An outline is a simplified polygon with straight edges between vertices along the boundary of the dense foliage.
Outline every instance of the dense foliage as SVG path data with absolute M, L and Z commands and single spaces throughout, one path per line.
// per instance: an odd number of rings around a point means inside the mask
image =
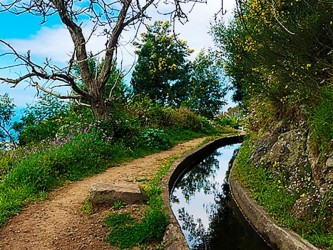
M 168 21 L 164 22 L 159 21 L 151 26 L 147 26 L 147 32 L 142 34 L 142 43 L 137 45 L 138 62 L 135 67 L 132 77 L 131 83 L 133 87 L 134 94 L 141 94 L 149 96 L 151 99 L 163 104 L 170 104 L 173 106 L 179 106 L 186 96 L 185 95 L 188 82 L 188 72 L 189 62 L 187 58 L 192 52 L 185 41 L 180 40 L 171 33 L 171 25 Z
M 249 111 L 260 108 L 255 105 L 251 106 L 252 102 L 256 100 L 267 104 L 260 107 L 274 116 L 286 119 L 297 119 L 305 116 L 311 119 L 308 114 L 318 104 L 329 97 L 332 92 L 332 67 L 333 55 L 332 51 L 333 35 L 333 9 L 330 1 L 272 1 L 251 0 L 244 2 L 239 0 L 238 9 L 235 15 L 235 19 L 228 25 L 217 23 L 212 29 L 215 40 L 224 53 L 226 69 L 236 90 L 235 99 L 241 101 Z M 326 109 L 328 113 L 332 115 L 332 109 Z
M 196 113 L 211 119 L 216 115 L 220 113 L 222 107 L 225 103 L 224 98 L 228 89 L 226 85 L 223 73 L 221 60 L 219 54 L 209 49 L 207 53 L 202 49 L 193 61 L 188 60 L 189 55 L 193 52 L 187 45 L 185 41 L 179 39 L 176 35 L 171 32 L 171 27 L 169 22 L 156 22 L 151 26 L 147 26 L 147 32 L 142 34 L 142 43 L 137 45 L 138 62 L 135 67 L 131 82 L 134 94 L 147 96 L 151 99 L 159 103 L 173 107 L 186 107 Z
M 205 50 L 201 50 L 196 57 L 190 64 L 189 77 L 189 83 L 186 89 L 187 93 L 186 99 L 181 103 L 185 106 L 188 107 L 193 111 L 201 115 L 212 119 L 221 112 L 222 106 L 226 104 L 224 99 L 229 87 L 226 84 L 224 75 L 222 62 L 217 51 L 209 50 L 206 54 Z
M 26 108 L 22 116 L 20 121 L 15 123 L 15 129 L 18 134 L 19 132 L 18 140 L 20 145 L 23 145 L 35 142 L 39 142 L 46 139 L 50 138 L 54 138 L 57 132 L 60 128 L 62 126 L 63 120 L 69 113 L 69 107 L 67 103 L 49 95 L 42 95 L 34 105 L 31 105 Z

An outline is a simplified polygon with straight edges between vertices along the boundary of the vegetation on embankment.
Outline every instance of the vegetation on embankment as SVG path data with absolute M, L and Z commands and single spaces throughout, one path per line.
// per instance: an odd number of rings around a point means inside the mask
M 302 237 L 306 239 L 313 244 L 321 248 L 328 249 L 332 249 L 333 245 L 333 235 L 331 228 L 330 200 L 332 193 L 328 193 L 320 197 L 316 191 L 315 186 L 310 187 L 313 183 L 310 178 L 302 178 L 297 181 L 305 184 L 302 189 L 294 190 L 289 189 L 283 184 L 284 180 L 279 176 L 279 172 L 275 172 L 271 170 L 270 166 L 264 165 L 255 165 L 251 164 L 251 156 L 253 149 L 250 140 L 246 140 L 243 144 L 239 152 L 233 172 L 235 177 L 250 191 L 251 196 L 259 205 L 263 206 L 265 210 L 273 219 L 278 225 L 292 229 Z M 312 200 L 306 204 L 308 208 L 304 213 L 302 217 L 294 215 L 297 202 L 300 198 L 303 198 L 310 193 L 312 194 Z M 301 183 L 293 184 L 301 186 Z
M 329 249 L 333 248 L 333 129 L 333 86 L 332 76 L 333 62 L 333 7 L 329 1 L 286 1 L 251 0 L 247 1 L 238 1 L 238 8 L 230 24 L 219 22 L 212 27 L 212 33 L 225 58 L 225 68 L 235 89 L 234 99 L 240 101 L 244 114 L 243 126 L 250 136 L 250 146 L 241 150 L 240 156 L 244 170 L 239 170 L 239 176 L 249 188 L 255 198 L 281 223 L 290 227 L 318 246 Z
M 333 127 L 331 121 L 333 117 L 333 87 L 332 83 L 333 55 L 333 7 L 329 1 L 295 1 L 291 0 L 274 2 L 268 1 L 250 0 L 240 4 L 233 20 L 228 24 L 217 22 L 212 28 L 212 34 L 225 59 L 225 69 L 235 89 L 234 99 L 240 102 L 245 112 L 248 129 L 261 135 L 268 131 L 273 129 L 273 125 L 280 121 L 285 125 L 297 126 L 301 125 L 307 128 L 311 139 L 314 153 L 324 162 L 325 155 L 332 153 Z

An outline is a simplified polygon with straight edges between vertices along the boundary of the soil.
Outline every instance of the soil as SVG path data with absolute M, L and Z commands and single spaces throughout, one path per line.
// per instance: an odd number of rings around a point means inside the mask
M 110 183 L 125 182 L 137 182 L 141 180 L 148 179 L 156 173 L 164 160 L 181 152 L 185 152 L 194 148 L 206 138 L 199 138 L 176 146 L 169 150 L 158 153 L 134 160 L 116 167 L 109 168 L 104 172 L 95 176 L 89 177 L 83 180 L 71 183 L 54 191 L 49 194 L 49 199 L 41 202 L 31 204 L 25 208 L 18 214 L 10 219 L 6 226 L 0 229 L 0 249 L 5 250 L 9 249 L 14 250 L 34 249 L 41 250 L 45 249 L 49 250 L 54 249 L 117 249 L 103 240 L 107 235 L 107 228 L 102 225 L 102 221 L 110 212 L 110 208 L 106 209 L 102 209 L 92 214 L 82 213 L 81 208 L 85 200 L 89 196 L 91 185 L 94 183 L 106 182 Z M 133 205 L 126 208 L 131 211 L 140 210 L 140 205 Z

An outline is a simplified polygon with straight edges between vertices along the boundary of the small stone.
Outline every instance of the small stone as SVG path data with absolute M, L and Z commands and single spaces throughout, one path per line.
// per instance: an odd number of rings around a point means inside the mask
M 326 167 L 329 168 L 333 168 L 333 157 L 331 157 L 327 159 L 326 162 Z

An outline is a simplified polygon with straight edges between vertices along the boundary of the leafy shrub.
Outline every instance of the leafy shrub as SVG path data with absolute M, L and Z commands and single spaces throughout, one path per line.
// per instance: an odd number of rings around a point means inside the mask
M 152 128 L 164 129 L 172 127 L 180 129 L 185 129 L 197 132 L 203 132 L 210 133 L 215 132 L 213 123 L 212 123 L 206 118 L 196 114 L 187 108 L 182 108 L 176 109 L 169 107 L 164 107 L 157 103 L 155 103 L 147 97 L 135 96 L 124 108 L 124 109 L 114 116 L 115 124 L 115 134 L 116 138 L 132 138 L 139 135 L 143 129 Z
M 21 145 L 24 145 L 35 142 L 39 142 L 46 139 L 55 137 L 57 131 L 62 125 L 64 121 L 64 117 L 68 116 L 69 109 L 68 108 L 68 103 L 60 100 L 50 95 L 43 95 L 38 101 L 35 105 L 27 107 L 20 121 L 15 124 L 15 128 L 19 135 L 19 141 Z
M 125 111 L 121 111 L 118 113 L 114 115 L 114 135 L 116 139 L 121 139 L 130 140 L 137 136 L 140 132 L 142 129 L 142 123 L 140 119 L 134 115 L 129 113 Z
M 134 220 L 134 218 L 128 213 L 117 214 L 113 213 L 106 218 L 103 223 L 104 225 L 110 227 L 114 227 L 121 226 L 129 224 L 133 224 Z
M 170 141 L 168 139 L 165 134 L 164 130 L 155 128 L 146 128 L 140 135 L 140 137 L 143 143 L 143 145 L 149 148 L 166 149 L 170 147 L 171 145 Z
M 189 110 L 190 109 L 185 108 L 174 109 L 168 108 L 163 110 L 161 122 L 163 125 L 180 127 L 178 128 L 190 129 L 194 131 L 201 131 L 202 129 L 202 117 L 199 116 Z
M 222 116 L 224 117 L 220 117 L 214 120 L 219 124 L 219 125 L 223 127 L 225 126 L 229 126 L 233 128 L 237 128 L 239 124 L 238 123 L 238 119 L 234 117 L 226 116 Z

